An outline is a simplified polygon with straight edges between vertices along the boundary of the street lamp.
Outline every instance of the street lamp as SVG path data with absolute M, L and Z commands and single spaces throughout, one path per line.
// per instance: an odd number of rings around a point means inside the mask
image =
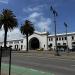
M 66 43 L 67 49 L 68 53 L 69 52 L 68 47 L 68 43 L 67 32 L 67 27 L 68 27 L 67 23 L 64 22 L 64 25 L 66 29 L 66 41 L 67 45 Z
M 52 12 L 54 17 L 54 21 L 55 29 L 55 48 L 56 54 L 55 55 L 59 56 L 59 53 L 57 47 L 57 41 L 56 30 L 56 17 L 58 16 L 58 12 L 57 14 L 56 9 L 55 11 L 51 5 L 50 9 Z

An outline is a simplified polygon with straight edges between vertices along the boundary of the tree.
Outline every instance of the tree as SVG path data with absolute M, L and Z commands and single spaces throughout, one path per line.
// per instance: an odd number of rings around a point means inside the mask
M 26 51 L 28 52 L 28 36 L 33 34 L 34 30 L 33 24 L 28 20 L 26 20 L 24 24 L 22 25 L 24 26 L 21 26 L 20 30 L 23 35 L 26 35 L 26 41 L 27 39 L 26 45 L 27 43 L 27 47 Z
M 6 47 L 7 35 L 8 29 L 12 30 L 12 29 L 18 25 L 16 17 L 10 9 L 3 9 L 2 13 L 0 15 L 0 28 L 3 26 L 5 32 L 4 39 L 4 47 Z
M 16 17 L 11 10 L 7 9 L 3 9 L 2 13 L 0 15 L 0 30 L 2 27 L 3 26 L 5 32 L 4 39 L 4 47 L 7 51 L 6 41 L 7 43 L 7 35 L 8 29 L 12 30 L 14 27 L 18 26 L 17 20 Z M 9 75 L 10 75 L 11 71 L 11 50 L 10 48 L 10 53 L 9 66 Z M 1 75 L 1 55 L 0 57 L 0 75 Z M 2 48 L 1 47 L 1 49 L 2 49 Z

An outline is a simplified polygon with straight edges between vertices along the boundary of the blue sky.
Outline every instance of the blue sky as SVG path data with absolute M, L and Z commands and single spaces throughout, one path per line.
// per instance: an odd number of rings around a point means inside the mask
M 57 33 L 65 32 L 64 22 L 66 22 L 68 25 L 68 32 L 74 32 L 75 30 L 75 24 L 74 26 L 75 22 L 75 0 L 0 0 L 0 10 L 1 12 L 3 8 L 8 8 L 12 10 L 16 16 L 18 20 L 19 25 L 20 27 L 22 23 L 23 24 L 26 19 L 28 19 L 33 23 L 36 30 L 39 31 L 47 31 L 53 33 L 54 31 L 53 17 L 51 12 L 50 10 L 50 6 L 52 5 L 54 9 L 58 12 L 58 15 L 56 19 L 57 19 Z

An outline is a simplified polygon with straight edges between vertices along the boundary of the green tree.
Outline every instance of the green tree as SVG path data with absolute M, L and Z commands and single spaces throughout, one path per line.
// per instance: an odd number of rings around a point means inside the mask
M 27 39 L 26 45 L 27 43 L 27 47 L 26 51 L 28 52 L 28 36 L 32 35 L 34 31 L 34 27 L 32 23 L 33 22 L 31 22 L 28 20 L 26 20 L 24 24 L 21 26 L 20 30 L 23 35 L 26 35 L 26 41 Z
M 8 29 L 12 30 L 14 27 L 18 26 L 17 20 L 16 17 L 10 9 L 3 9 L 2 13 L 0 15 L 0 28 L 3 26 L 5 32 L 4 39 L 4 47 L 6 47 L 7 35 Z

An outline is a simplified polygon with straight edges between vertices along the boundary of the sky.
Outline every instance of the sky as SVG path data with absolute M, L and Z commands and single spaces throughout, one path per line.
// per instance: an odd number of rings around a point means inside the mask
M 17 36 L 22 36 L 19 30 L 20 27 L 24 22 L 26 20 L 30 20 L 33 24 L 35 28 L 36 31 L 40 31 L 41 32 L 46 31 L 50 33 L 54 33 L 54 26 L 53 19 L 54 21 L 53 16 L 53 15 L 50 9 L 50 6 L 54 6 L 52 7 L 57 11 L 58 15 L 56 18 L 57 33 L 64 33 L 65 31 L 64 21 L 65 22 L 66 22 L 68 26 L 68 32 L 74 32 L 75 30 L 75 24 L 74 26 L 75 22 L 75 0 L 0 0 L 0 14 L 1 12 L 3 9 L 3 8 L 7 8 L 12 10 L 14 14 L 15 14 L 18 21 L 18 26 L 19 28 L 15 28 L 14 30 L 10 32 L 9 30 L 8 35 L 8 37 L 12 35 L 11 34 L 16 36 L 19 35 Z M 4 36 L 4 32 L 3 27 L 0 31 L 1 34 L 0 37 L 3 37 Z

